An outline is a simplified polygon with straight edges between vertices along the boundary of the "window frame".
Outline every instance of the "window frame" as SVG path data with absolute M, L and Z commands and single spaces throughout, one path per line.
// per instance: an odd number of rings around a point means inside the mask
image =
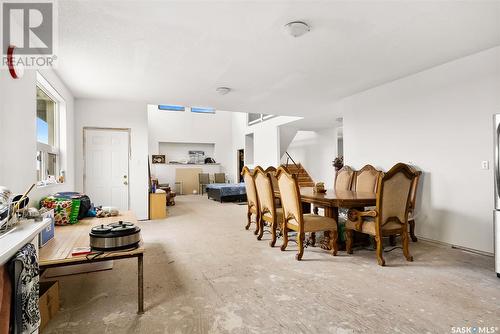
M 61 140 L 61 128 L 62 124 L 61 119 L 61 107 L 65 102 L 64 100 L 43 76 L 38 71 L 37 74 L 36 87 L 49 97 L 54 103 L 54 146 L 40 142 L 36 138 L 36 145 L 37 153 L 36 158 L 38 162 L 38 153 L 40 152 L 40 173 L 37 172 L 37 185 L 45 185 L 49 179 L 48 168 L 49 158 L 49 154 L 55 155 L 56 164 L 55 169 L 55 175 L 53 175 L 57 184 L 59 176 L 62 174 Z M 36 130 L 38 133 L 38 128 Z
M 207 107 L 190 107 L 190 111 L 191 113 L 200 114 L 214 114 L 216 113 L 216 109 L 215 108 Z
M 276 117 L 276 115 L 269 114 L 255 113 L 247 113 L 247 125 L 250 126 L 256 124 L 261 123 L 272 118 Z M 250 121 L 250 114 L 259 115 L 259 116 L 257 119 Z
M 177 105 L 160 104 L 156 106 L 159 111 L 172 112 L 184 112 L 186 111 L 186 107 L 185 106 Z

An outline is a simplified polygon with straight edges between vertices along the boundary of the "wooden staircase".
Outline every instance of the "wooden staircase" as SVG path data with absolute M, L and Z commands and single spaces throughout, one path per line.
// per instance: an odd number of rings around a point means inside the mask
M 292 163 L 290 164 L 285 164 L 285 166 L 291 174 L 298 175 L 298 179 L 299 187 L 313 187 L 315 184 L 311 177 L 301 164 L 299 163 L 296 165 Z

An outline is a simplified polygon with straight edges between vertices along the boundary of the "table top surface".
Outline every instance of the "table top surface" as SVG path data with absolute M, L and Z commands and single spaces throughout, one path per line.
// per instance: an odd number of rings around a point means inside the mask
M 72 256 L 73 249 L 77 247 L 88 247 L 90 243 L 89 234 L 92 226 L 117 222 L 121 220 L 131 222 L 137 224 L 137 219 L 134 213 L 130 211 L 121 212 L 118 216 L 103 218 L 87 218 L 80 220 L 77 224 L 64 226 L 56 226 L 54 238 L 50 240 L 47 244 L 40 249 L 39 260 L 40 267 L 61 264 L 68 264 L 74 262 L 79 262 L 87 260 L 92 263 L 92 255 L 89 255 L 89 259 L 84 255 Z M 144 248 L 142 246 L 129 250 L 104 252 L 98 259 L 111 259 L 127 256 L 131 256 L 144 253 Z
M 335 207 L 353 207 L 372 206 L 376 205 L 376 194 L 372 193 L 351 191 L 336 191 L 333 189 L 327 189 L 326 193 L 316 193 L 313 191 L 313 187 L 301 187 L 300 190 L 301 200 L 308 203 L 319 204 Z M 279 196 L 279 190 L 274 193 Z

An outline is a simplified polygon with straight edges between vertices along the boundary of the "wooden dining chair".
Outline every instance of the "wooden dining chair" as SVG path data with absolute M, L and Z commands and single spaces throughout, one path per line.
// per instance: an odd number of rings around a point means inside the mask
M 279 189 L 278 182 L 277 177 L 276 179 L 276 174 L 277 170 L 275 167 L 271 166 L 267 167 L 265 171 L 267 175 L 268 172 L 271 178 L 272 182 L 272 183 L 273 188 L 275 191 Z
M 413 166 L 409 166 L 415 175 L 414 181 L 413 181 L 410 193 L 410 205 L 408 221 L 409 225 L 409 232 L 413 243 L 419 241 L 415 234 L 415 217 L 416 201 L 418 186 L 422 174 L 423 173 Z
M 271 248 L 275 246 L 277 235 L 277 231 L 283 219 L 283 213 L 282 208 L 277 208 L 274 193 L 272 179 L 272 170 L 269 172 L 265 171 L 258 165 L 254 170 L 254 176 L 257 193 L 257 197 L 259 202 L 260 213 L 258 221 L 259 229 L 259 233 L 256 239 L 261 240 L 264 232 L 264 228 L 266 223 L 270 224 L 272 237 L 270 244 Z
M 376 193 L 379 176 L 383 173 L 378 170 L 371 165 L 366 165 L 358 171 L 355 172 L 353 178 L 353 183 L 351 187 L 353 191 L 362 192 Z
M 258 201 L 256 188 L 255 186 L 254 173 L 245 165 L 242 170 L 241 174 L 244 180 L 247 198 L 247 223 L 245 229 L 249 229 L 252 222 L 251 218 L 252 214 L 255 215 L 256 228 L 253 234 L 257 235 L 259 231 L 259 224 L 258 222 L 260 214 L 260 209 Z
M 336 172 L 335 177 L 335 181 L 334 183 L 336 192 L 337 190 L 344 191 L 351 190 L 352 183 L 354 175 L 354 171 L 348 166 L 343 166 L 341 169 Z
M 276 179 L 276 175 L 277 169 L 273 166 L 269 166 L 265 171 L 267 175 L 268 172 L 271 177 L 273 189 L 275 192 L 279 191 L 279 187 L 277 177 Z M 281 208 L 281 200 L 278 198 L 280 197 L 275 197 L 275 203 L 277 208 Z M 278 225 L 278 229 L 281 229 L 281 225 Z
M 342 168 L 337 171 L 336 171 L 335 175 L 334 184 L 334 189 L 337 191 L 347 191 L 351 190 L 352 185 L 354 176 L 356 171 L 352 170 L 349 166 L 343 166 Z M 322 207 L 321 206 L 315 205 L 312 211 L 316 214 L 318 214 L 318 209 Z
M 338 236 L 337 229 L 337 221 L 332 218 L 311 214 L 303 214 L 298 183 L 297 176 L 289 173 L 285 167 L 282 166 L 278 168 L 276 176 L 278 180 L 280 195 L 283 208 L 283 219 L 282 223 L 283 243 L 280 250 L 284 251 L 288 244 L 288 231 L 291 230 L 297 232 L 297 242 L 299 250 L 296 256 L 296 260 L 301 260 L 304 252 L 304 245 L 305 233 L 310 232 L 329 231 L 330 235 L 330 244 L 333 255 L 336 255 L 338 250 L 337 241 Z
M 225 173 L 215 173 L 214 176 L 214 182 L 217 183 L 226 183 L 226 177 Z
M 199 194 L 203 195 L 204 190 L 206 190 L 206 186 L 210 183 L 209 174 L 207 173 L 199 173 Z
M 401 235 L 404 255 L 408 261 L 413 261 L 413 257 L 409 254 L 408 215 L 410 208 L 410 197 L 411 189 L 415 176 L 414 172 L 405 164 L 399 163 L 394 166 L 383 176 L 379 176 L 378 182 L 376 206 L 375 210 L 361 211 L 351 209 L 348 213 L 348 219 L 346 223 L 346 249 L 347 253 L 352 254 L 352 249 L 353 231 L 357 231 L 365 234 L 375 236 L 377 260 L 379 265 L 384 266 L 382 238 L 387 236 L 396 235 Z

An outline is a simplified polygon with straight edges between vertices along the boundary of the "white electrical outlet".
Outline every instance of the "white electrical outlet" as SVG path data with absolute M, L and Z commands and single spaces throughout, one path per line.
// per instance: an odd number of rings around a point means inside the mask
M 482 161 L 481 164 L 481 169 L 486 170 L 490 169 L 489 168 L 489 161 Z

